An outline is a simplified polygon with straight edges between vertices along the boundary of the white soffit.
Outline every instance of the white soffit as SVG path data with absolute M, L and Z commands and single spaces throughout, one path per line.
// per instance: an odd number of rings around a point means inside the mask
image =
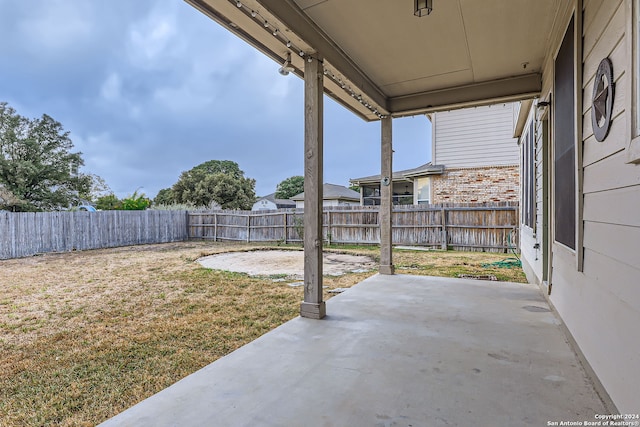
M 433 0 L 433 11 L 431 15 L 419 18 L 413 15 L 413 0 L 242 0 L 243 5 L 260 12 L 279 26 L 280 31 L 302 48 L 310 52 L 316 51 L 325 60 L 325 65 L 358 92 L 363 94 L 381 113 L 399 116 L 487 103 L 531 98 L 540 92 L 543 62 L 550 49 L 549 44 L 554 20 L 558 10 L 571 0 Z M 289 50 L 257 22 L 244 14 L 236 6 L 236 0 L 186 0 L 277 61 L 285 57 Z M 325 90 L 335 99 L 368 121 L 378 118 L 329 78 L 325 78 Z M 292 53 L 299 71 L 305 65 Z
M 390 97 L 406 95 L 416 92 L 442 88 L 453 82 L 457 85 L 473 81 L 470 59 L 468 53 L 464 27 L 457 0 L 436 1 L 437 13 L 452 17 L 446 20 L 433 18 L 437 15 L 420 18 L 414 17 L 412 1 L 370 1 L 368 5 L 360 1 L 328 0 L 302 10 L 349 56 L 349 58 Z M 309 3 L 302 0 L 295 0 L 298 5 Z

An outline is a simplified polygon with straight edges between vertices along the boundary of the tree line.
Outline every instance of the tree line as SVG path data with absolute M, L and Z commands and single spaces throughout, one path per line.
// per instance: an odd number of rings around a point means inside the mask
M 79 171 L 84 164 L 81 152 L 74 152 L 72 140 L 61 124 L 44 113 L 41 118 L 30 119 L 22 116 L 5 102 L 0 102 L 0 209 L 18 212 L 66 210 L 89 204 L 99 210 L 142 210 L 152 206 L 168 208 L 177 205 L 197 207 L 250 210 L 255 202 L 255 179 L 247 177 L 236 162 L 225 160 L 210 160 L 181 173 L 176 182 L 171 187 L 160 190 L 153 200 L 137 191 L 121 200 L 111 190 L 105 181 L 97 175 Z M 293 176 L 282 181 L 276 188 L 276 198 L 287 199 L 303 191 L 305 179 L 301 176 Z

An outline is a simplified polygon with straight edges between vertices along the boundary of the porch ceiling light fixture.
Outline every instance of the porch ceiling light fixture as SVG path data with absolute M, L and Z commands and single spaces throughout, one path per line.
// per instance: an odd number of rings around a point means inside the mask
M 291 72 L 294 71 L 294 67 L 291 64 L 291 56 L 289 52 L 285 61 L 282 66 L 278 71 L 281 75 L 286 76 Z
M 432 12 L 433 8 L 433 0 L 414 0 L 414 15 L 420 17 L 428 15 Z

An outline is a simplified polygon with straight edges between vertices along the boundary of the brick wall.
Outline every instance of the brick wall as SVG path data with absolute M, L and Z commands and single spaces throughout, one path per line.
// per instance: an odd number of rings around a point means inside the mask
M 435 175 L 431 177 L 432 199 L 431 203 L 475 203 L 511 201 L 520 202 L 520 179 L 519 166 L 496 166 L 492 167 L 448 169 L 441 175 Z

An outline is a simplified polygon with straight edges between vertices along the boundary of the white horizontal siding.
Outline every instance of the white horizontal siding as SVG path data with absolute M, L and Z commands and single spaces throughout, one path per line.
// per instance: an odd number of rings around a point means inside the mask
M 519 165 L 519 150 L 516 138 L 513 138 L 513 104 L 499 104 L 495 105 L 435 113 L 434 140 L 434 163 L 442 165 L 448 168 L 493 166 L 502 165 Z

